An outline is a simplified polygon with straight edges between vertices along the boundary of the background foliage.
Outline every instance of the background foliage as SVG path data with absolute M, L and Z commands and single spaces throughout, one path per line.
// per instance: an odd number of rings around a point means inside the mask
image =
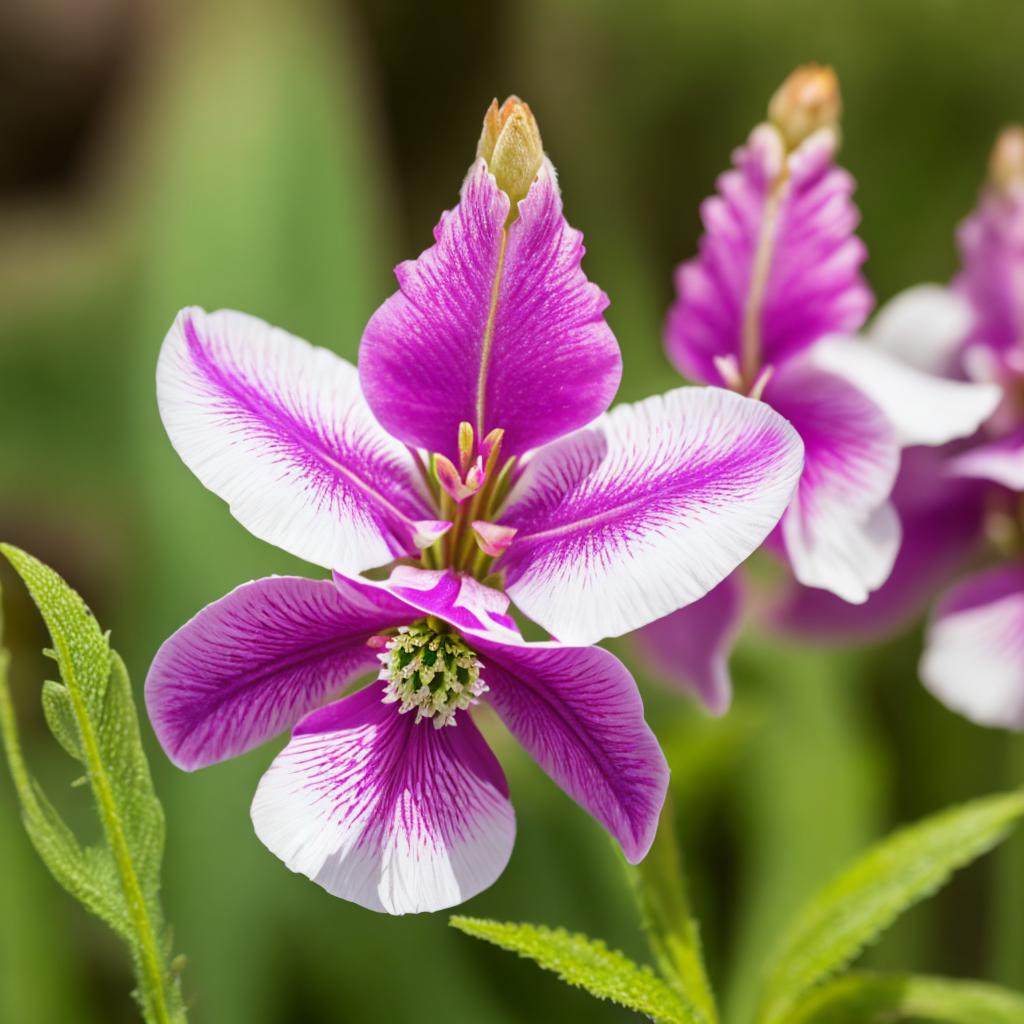
M 971 207 L 992 137 L 1004 121 L 1024 119 L 1023 6 L 1013 0 L 866 0 L 624 4 L 610 0 L 509 0 L 504 5 L 294 1 L 10 0 L 0 19 L 0 538 L 35 552 L 87 596 L 127 661 L 137 694 L 158 642 L 203 604 L 246 578 L 303 568 L 247 535 L 177 460 L 160 427 L 152 391 L 156 350 L 179 305 L 192 303 L 249 310 L 353 358 L 365 319 L 392 287 L 391 265 L 426 246 L 439 211 L 453 202 L 489 98 L 516 91 L 532 104 L 563 184 L 569 218 L 587 233 L 587 272 L 612 295 L 610 318 L 625 353 L 624 399 L 673 382 L 660 350 L 660 323 L 671 294 L 671 267 L 696 247 L 698 203 L 792 65 L 812 58 L 837 66 L 846 101 L 844 160 L 859 178 L 870 279 L 882 299 L 916 281 L 947 278 L 955 267 L 952 226 Z M 673 762 L 680 831 L 711 969 L 730 1020 L 744 1021 L 757 995 L 752 979 L 782 922 L 853 853 L 888 828 L 969 796 L 1018 785 L 1024 775 L 1024 743 L 965 723 L 935 704 L 915 682 L 916 636 L 863 652 L 800 650 L 765 637 L 748 639 L 737 658 L 738 700 L 730 717 L 716 723 L 643 677 L 650 713 Z M 354 1020 L 625 1020 L 628 1014 L 561 986 L 555 978 L 447 928 L 445 915 L 393 921 L 332 900 L 283 868 L 251 835 L 248 801 L 273 747 L 191 777 L 172 769 L 142 723 L 168 825 L 165 903 L 190 960 L 186 988 L 197 997 L 196 1019 L 226 1024 Z M 116 943 L 49 880 L 17 822 L 10 782 L 0 780 L 0 1021 L 133 1021 L 129 980 Z M 545 921 L 597 936 L 641 960 L 645 952 L 620 866 L 601 833 L 493 728 L 517 803 L 520 839 L 504 878 L 465 908 L 471 916 Z M 914 910 L 868 954 L 867 967 L 972 976 L 1024 987 L 1024 845 L 1018 838 L 959 877 L 939 898 Z M 5 586 L 8 641 L 28 760 L 58 805 L 74 771 L 47 735 L 37 701 L 45 633 L 19 587 Z

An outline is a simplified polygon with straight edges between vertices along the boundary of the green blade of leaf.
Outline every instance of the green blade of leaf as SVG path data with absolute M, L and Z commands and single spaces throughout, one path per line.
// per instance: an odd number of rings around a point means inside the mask
M 104 883 L 106 872 L 81 846 L 28 771 L 21 749 L 7 677 L 8 652 L 0 647 L 0 730 L 9 768 L 21 808 L 22 820 L 31 842 L 46 867 L 64 889 L 124 938 L 130 940 L 131 929 L 119 891 L 112 891 Z
M 84 851 L 36 787 L 30 818 L 47 851 L 40 854 L 65 886 L 127 938 L 140 984 L 136 994 L 146 1021 L 169 1024 L 186 1019 L 177 977 L 168 969 L 161 943 L 164 928 L 158 893 L 164 824 L 140 741 L 137 720 L 126 670 L 80 596 L 49 568 L 18 548 L 0 544 L 0 549 L 26 585 L 49 630 L 63 685 L 53 683 L 44 693 L 44 707 L 61 745 L 84 765 L 102 826 L 106 847 Z M 7 699 L 5 737 L 23 806 L 29 782 L 16 741 L 10 703 Z M 84 891 L 79 876 L 87 877 L 90 888 Z
M 717 1024 L 718 1013 L 704 964 L 698 925 L 692 914 L 686 889 L 671 802 L 666 801 L 655 840 L 643 862 L 627 868 L 651 949 L 661 973 L 700 1024 Z
M 454 915 L 449 923 L 466 934 L 486 941 L 536 963 L 568 984 L 582 989 L 599 999 L 611 1001 L 642 1014 L 661 1024 L 697 1024 L 698 1018 L 688 1011 L 674 991 L 647 967 L 638 965 L 617 951 L 609 950 L 603 942 L 563 930 L 528 924 L 498 922 Z
M 851 962 L 862 949 L 910 907 L 939 889 L 954 872 L 998 844 L 1024 812 L 1024 791 L 979 799 L 941 812 L 880 841 L 806 904 L 784 936 L 767 976 L 760 1018 L 766 1024 L 781 1024 L 806 992 Z
M 941 1024 L 1022 1024 L 1024 1020 L 1024 996 L 1000 987 L 984 983 L 937 977 L 864 973 L 853 973 L 826 984 L 811 993 L 787 1019 L 787 1024 L 891 1024 L 903 1020 L 925 1020 Z

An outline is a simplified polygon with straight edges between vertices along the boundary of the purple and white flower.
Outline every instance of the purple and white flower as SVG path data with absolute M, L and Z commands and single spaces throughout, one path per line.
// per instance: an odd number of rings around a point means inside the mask
M 893 314 L 875 344 L 905 363 L 954 383 L 972 379 L 996 390 L 998 404 L 978 435 L 966 442 L 931 450 L 915 449 L 905 454 L 895 497 L 906 538 L 891 579 L 860 609 L 815 600 L 809 590 L 792 593 L 779 618 L 787 627 L 803 632 L 824 630 L 836 638 L 886 635 L 921 614 L 937 590 L 981 560 L 989 566 L 953 585 L 938 602 L 928 629 L 919 673 L 928 689 L 951 708 L 980 724 L 1024 729 L 1024 506 L 1020 503 L 1024 485 L 1024 128 L 1005 130 L 993 151 L 990 179 L 975 210 L 958 231 L 962 269 L 950 288 L 918 286 L 892 301 Z
M 602 315 L 608 300 L 583 274 L 581 236 L 566 223 L 555 178 L 527 106 L 514 99 L 491 109 L 458 205 L 440 219 L 432 248 L 397 269 L 399 290 L 370 318 L 357 369 L 337 356 L 242 313 L 183 310 L 166 338 L 158 365 L 158 398 L 167 433 L 183 460 L 253 534 L 333 573 L 331 581 L 273 577 L 245 584 L 202 611 L 162 645 L 146 682 L 147 703 L 157 735 L 174 762 L 189 771 L 239 754 L 291 728 L 293 737 L 260 783 L 252 810 L 256 831 L 273 853 L 335 894 L 390 914 L 441 909 L 468 898 L 494 881 L 509 858 L 515 825 L 504 777 L 472 719 L 472 707 L 487 703 L 550 776 L 612 833 L 632 862 L 643 857 L 652 840 L 667 782 L 667 769 L 628 671 L 611 654 L 588 645 L 647 623 L 709 592 L 764 540 L 786 508 L 800 472 L 803 448 L 794 430 L 769 406 L 720 389 L 683 388 L 605 413 L 621 376 L 619 349 Z M 528 644 L 508 614 L 510 600 L 559 640 Z M 345 687 L 375 668 L 378 681 L 346 697 Z M 358 574 L 398 561 L 384 583 Z
M 891 499 L 903 447 L 939 444 L 974 433 L 998 399 L 992 388 L 942 379 L 905 365 L 855 335 L 864 324 L 874 301 L 860 270 L 867 253 L 855 230 L 860 216 L 852 200 L 854 179 L 835 163 L 840 105 L 837 80 L 830 69 L 811 66 L 795 71 L 771 100 L 768 121 L 756 127 L 701 210 L 705 231 L 696 257 L 680 265 L 676 277 L 677 298 L 667 320 L 666 345 L 670 358 L 685 376 L 757 397 L 789 419 L 805 445 L 805 466 L 795 495 L 771 541 L 799 583 L 825 598 L 831 593 L 844 602 L 861 604 L 890 576 L 901 542 L 901 523 Z M 677 665 L 669 677 L 698 692 L 713 711 L 722 712 L 729 704 L 729 678 L 721 663 L 736 626 L 702 629 L 704 610 L 692 604 L 677 613 L 669 627 L 654 627 L 644 646 L 659 645 L 658 662 Z M 880 313 L 873 330 L 893 328 L 899 309 Z M 733 599 L 727 611 L 735 618 L 743 603 Z M 714 699 L 708 702 L 708 679 L 716 678 Z

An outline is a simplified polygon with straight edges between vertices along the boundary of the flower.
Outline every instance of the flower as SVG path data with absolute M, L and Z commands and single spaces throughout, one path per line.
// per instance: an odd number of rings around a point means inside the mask
M 998 404 L 975 438 L 930 451 L 915 449 L 905 453 L 895 500 L 908 537 L 889 582 L 859 610 L 812 600 L 805 590 L 792 594 L 782 611 L 781 621 L 796 630 L 823 629 L 837 637 L 886 635 L 921 614 L 939 588 L 953 584 L 938 601 L 929 625 L 919 671 L 927 688 L 950 708 L 981 724 L 1024 729 L 1024 510 L 1020 495 L 1024 488 L 1024 128 L 1004 130 L 993 150 L 989 178 L 976 210 L 958 230 L 962 269 L 949 289 L 932 284 L 912 288 L 893 301 L 888 324 L 880 325 L 876 344 L 906 364 L 955 382 L 971 378 L 996 391 Z M 980 560 L 984 568 L 954 583 L 957 577 Z
M 938 444 L 973 433 L 997 400 L 992 388 L 940 379 L 912 369 L 853 335 L 862 328 L 874 301 L 860 270 L 867 253 L 855 230 L 860 215 L 851 200 L 854 179 L 835 163 L 840 105 L 837 79 L 830 69 L 812 66 L 796 70 L 772 98 L 768 121 L 756 127 L 701 210 L 705 229 L 696 257 L 680 265 L 676 275 L 677 296 L 667 319 L 665 348 L 683 375 L 760 399 L 791 421 L 805 444 L 805 464 L 798 488 L 770 545 L 783 555 L 798 583 L 852 603 L 861 603 L 888 578 L 901 543 L 900 520 L 890 499 L 904 446 Z M 730 681 L 724 664 L 743 602 L 736 597 L 737 583 L 704 600 L 717 600 L 728 621 L 708 630 L 709 611 L 694 603 L 676 613 L 670 623 L 652 627 L 640 643 L 661 665 L 676 665 L 669 677 L 698 692 L 711 711 L 722 713 L 730 702 Z M 886 324 L 885 310 L 877 317 L 877 330 Z
M 239 312 L 184 309 L 167 335 L 158 363 L 158 401 L 169 438 L 185 462 L 253 534 L 334 573 L 332 581 L 274 577 L 245 584 L 199 613 L 160 648 L 146 682 L 147 705 L 158 737 L 174 762 L 190 770 L 235 756 L 294 726 L 292 739 L 267 772 L 252 805 L 257 834 L 285 862 L 339 896 L 391 913 L 437 910 L 468 898 L 495 880 L 510 854 L 514 828 L 503 775 L 472 721 L 473 706 L 488 703 L 551 777 L 614 834 L 630 861 L 642 858 L 652 840 L 666 784 L 666 768 L 630 675 L 612 655 L 588 645 L 651 621 L 712 589 L 768 535 L 789 501 L 801 467 L 801 442 L 789 425 L 767 406 L 721 389 L 683 388 L 605 413 L 621 376 L 619 349 L 602 315 L 608 299 L 583 276 L 581 235 L 566 224 L 551 162 L 531 163 L 539 133 L 526 104 L 512 100 L 491 109 L 458 205 L 441 218 L 432 248 L 396 269 L 400 289 L 373 314 L 362 338 L 358 370 L 335 355 Z M 559 640 L 527 644 L 507 613 L 510 599 Z M 345 687 L 374 667 L 379 681 L 339 700 Z M 384 583 L 358 574 L 398 560 Z M 524 166 L 535 175 L 521 200 Z

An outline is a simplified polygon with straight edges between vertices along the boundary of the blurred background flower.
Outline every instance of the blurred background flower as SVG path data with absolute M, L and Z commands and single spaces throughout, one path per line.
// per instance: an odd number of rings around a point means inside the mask
M 642 10 L 606 0 L 511 0 L 497 13 L 480 4 L 242 0 L 7 0 L 0 24 L 0 535 L 49 561 L 90 599 L 129 662 L 137 690 L 160 639 L 238 580 L 303 568 L 237 529 L 220 500 L 198 488 L 165 439 L 153 398 L 156 352 L 177 308 L 188 303 L 245 309 L 352 359 L 366 319 L 394 286 L 390 266 L 428 244 L 439 206 L 453 204 L 488 101 L 514 91 L 531 102 L 562 180 L 569 219 L 587 230 L 586 272 L 610 293 L 609 320 L 624 350 L 623 399 L 636 399 L 675 380 L 661 349 L 661 321 L 672 295 L 672 267 L 697 246 L 699 200 L 791 67 L 813 59 L 835 66 L 845 95 L 843 163 L 857 176 L 869 281 L 881 301 L 922 280 L 948 281 L 956 266 L 953 227 L 974 205 L 978 179 L 996 130 L 1024 113 L 1019 57 L 1024 9 L 1012 0 L 926 0 L 644 5 Z M 763 948 L 800 898 L 884 827 L 1024 776 L 1022 739 L 972 726 L 941 706 L 916 683 L 917 635 L 864 651 L 812 650 L 747 636 L 734 659 L 735 706 L 716 722 L 647 681 L 648 712 L 671 761 L 685 849 L 714 974 L 734 1019 L 743 1021 Z M 448 931 L 443 915 L 391 921 L 327 898 L 304 878 L 287 876 L 252 836 L 247 795 L 275 752 L 270 746 L 194 777 L 176 772 L 147 737 L 170 826 L 165 900 L 191 964 L 186 978 L 200 1019 L 226 1024 L 351 1020 L 622 1020 L 624 1012 L 591 1003 L 534 969 Z M 33 1023 L 135 1020 L 120 950 L 45 876 L 16 820 L 7 778 L 0 780 L 0 1020 Z M 644 955 L 618 862 L 599 829 L 493 729 L 521 813 L 516 851 L 500 883 L 468 905 L 469 913 L 567 924 Z M 974 975 L 1024 987 L 1024 843 L 1017 839 L 904 920 L 870 955 L 873 965 Z M 51 791 L 70 780 L 36 710 L 44 638 L 18 587 L 6 586 L 5 610 L 31 759 Z M 431 961 L 430 989 L 393 983 L 395 963 Z

